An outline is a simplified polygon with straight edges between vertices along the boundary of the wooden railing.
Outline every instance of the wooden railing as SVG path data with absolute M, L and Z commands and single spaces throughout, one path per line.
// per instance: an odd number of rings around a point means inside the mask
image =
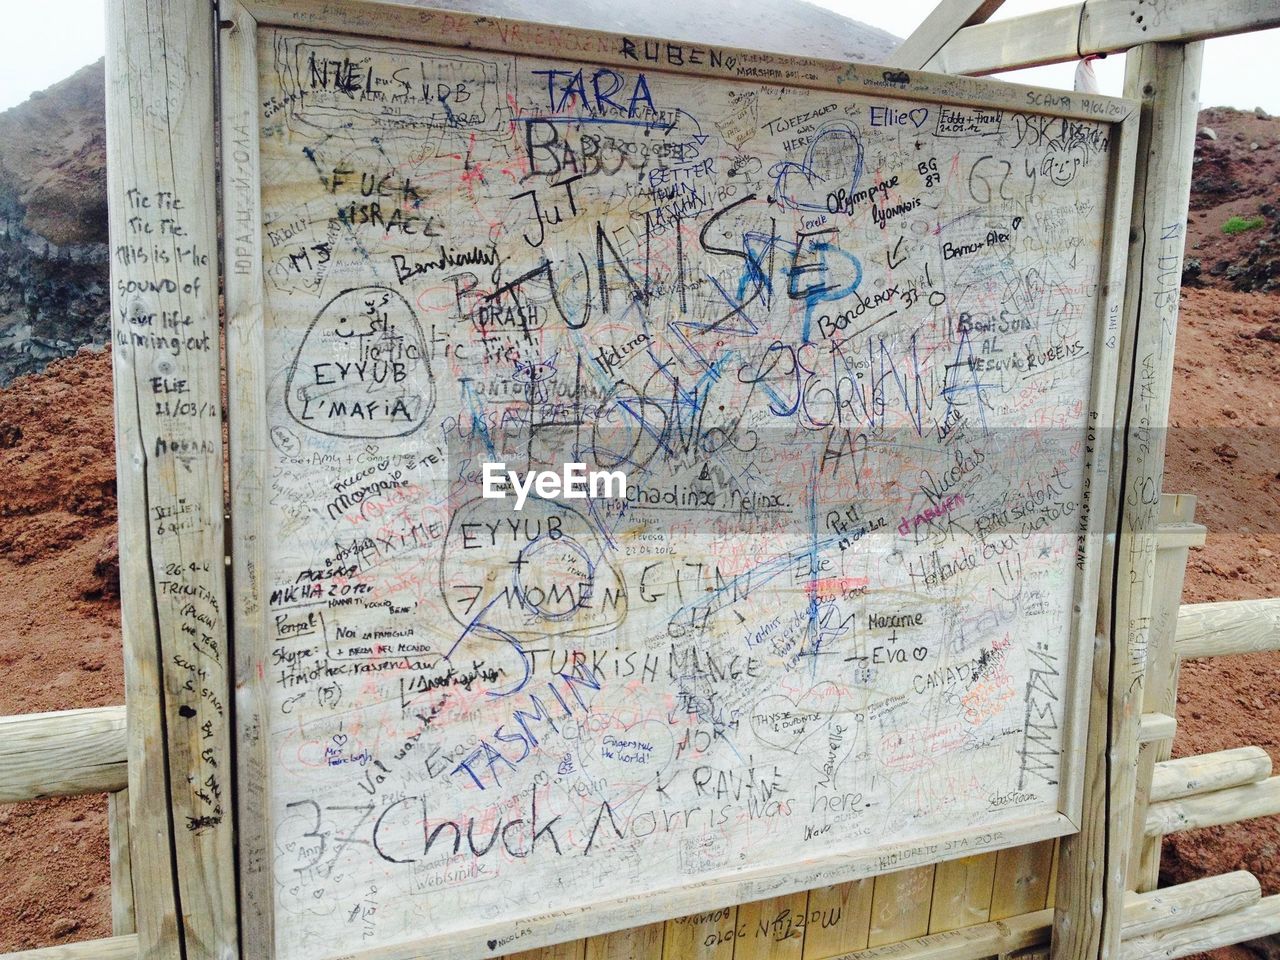
M 134 960 L 138 953 L 138 940 L 135 934 L 134 897 L 130 856 L 126 710 L 124 705 L 0 717 L 0 803 L 13 803 L 59 796 L 106 793 L 108 798 L 112 923 L 113 937 L 5 954 L 5 960 Z

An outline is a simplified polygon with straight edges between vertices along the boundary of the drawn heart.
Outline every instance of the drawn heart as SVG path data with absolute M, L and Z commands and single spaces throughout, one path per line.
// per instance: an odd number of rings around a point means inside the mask
M 584 743 L 587 749 L 580 753 L 580 763 L 591 775 L 604 778 L 613 786 L 651 781 L 656 774 L 661 774 L 673 761 L 676 749 L 674 737 L 668 725 L 661 720 L 644 720 L 628 725 L 615 724 L 596 734 L 595 740 Z
M 346 744 L 348 739 L 347 735 L 339 733 L 332 736 L 332 742 L 335 746 L 340 748 Z
M 495 939 L 490 939 L 487 941 L 487 945 L 490 950 L 494 950 L 496 948 L 497 940 Z
M 788 696 L 779 694 L 765 697 L 758 701 L 752 710 L 750 721 L 752 730 L 760 741 L 770 746 L 791 752 L 797 752 L 800 745 L 810 736 L 829 725 L 835 712 L 839 710 L 838 692 L 833 684 L 822 683 L 810 690 L 797 701 Z
M 928 113 L 928 109 L 923 107 L 913 109 L 908 112 L 908 117 L 918 130 L 927 118 Z

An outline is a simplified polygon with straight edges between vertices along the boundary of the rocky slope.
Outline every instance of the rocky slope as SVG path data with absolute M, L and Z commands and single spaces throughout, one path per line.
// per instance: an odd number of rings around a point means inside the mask
M 103 64 L 101 60 L 0 115 L 0 386 L 21 373 L 40 371 L 50 360 L 75 352 L 81 345 L 105 343 L 108 333 L 107 243 Z

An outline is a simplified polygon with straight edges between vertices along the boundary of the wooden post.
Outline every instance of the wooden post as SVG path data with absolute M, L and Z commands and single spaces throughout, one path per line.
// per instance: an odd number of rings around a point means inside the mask
M 1091 724 L 1089 757 L 1103 756 L 1103 766 L 1087 765 L 1082 832 L 1064 840 L 1055 910 L 1053 954 L 1056 960 L 1106 960 L 1117 955 L 1132 833 L 1139 733 L 1151 622 L 1157 531 L 1182 264 L 1203 44 L 1146 44 L 1128 52 L 1125 95 L 1142 101 L 1124 312 L 1121 370 L 1130 396 L 1127 419 L 1114 425 L 1124 450 L 1112 498 L 1119 511 L 1116 557 L 1105 565 L 1099 623 L 1112 642 L 1107 665 L 1108 714 L 1104 725 Z M 1107 603 L 1107 585 L 1115 585 Z
M 223 468 L 214 163 L 214 11 L 209 3 L 160 0 L 107 0 L 107 152 L 123 629 L 128 716 L 130 821 L 140 957 L 228 960 L 237 956 L 223 520 Z
M 108 819 L 112 920 L 112 932 L 116 936 L 136 933 L 136 924 L 134 906 L 135 895 L 132 876 L 130 841 L 128 788 L 108 794 Z
M 1143 690 L 1143 711 L 1175 714 L 1179 664 L 1175 643 L 1177 620 L 1190 545 L 1203 543 L 1204 528 L 1193 524 L 1196 500 L 1193 496 L 1164 494 L 1161 499 L 1158 541 L 1156 551 L 1150 638 Z M 1141 893 L 1157 886 L 1161 841 L 1145 837 L 1143 830 L 1156 763 L 1169 760 L 1174 740 L 1170 737 L 1140 744 L 1135 789 L 1132 841 L 1128 871 L 1128 887 Z M 1195 537 L 1166 535 L 1172 528 L 1197 533 Z
M 940 0 L 933 9 L 913 32 L 885 59 L 885 64 L 910 69 L 920 69 L 943 48 L 960 29 L 984 22 L 1003 5 L 1004 0 Z

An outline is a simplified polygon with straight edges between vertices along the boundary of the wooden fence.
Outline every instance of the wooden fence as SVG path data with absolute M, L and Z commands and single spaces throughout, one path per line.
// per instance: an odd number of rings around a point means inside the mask
M 1165 495 L 1158 533 L 1154 622 L 1140 727 L 1131 865 L 1121 924 L 1120 960 L 1178 957 L 1280 931 L 1280 895 L 1261 898 L 1258 880 L 1243 870 L 1156 890 L 1161 837 L 1196 828 L 1280 813 L 1280 781 L 1265 750 L 1250 746 L 1171 761 L 1178 668 L 1181 659 L 1280 649 L 1280 599 L 1179 605 L 1188 549 L 1204 541 L 1204 528 L 1191 522 L 1195 498 Z M 511 960 L 876 960 L 966 960 L 1013 953 L 1044 954 L 1052 930 L 1058 842 L 1049 841 L 741 905 L 514 955 Z M 165 877 L 134 885 L 129 848 L 127 738 L 124 706 L 0 718 L 0 803 L 106 791 L 109 796 L 113 937 L 4 955 L 0 960 L 131 960 L 139 955 L 134 926 L 134 897 L 147 897 Z

